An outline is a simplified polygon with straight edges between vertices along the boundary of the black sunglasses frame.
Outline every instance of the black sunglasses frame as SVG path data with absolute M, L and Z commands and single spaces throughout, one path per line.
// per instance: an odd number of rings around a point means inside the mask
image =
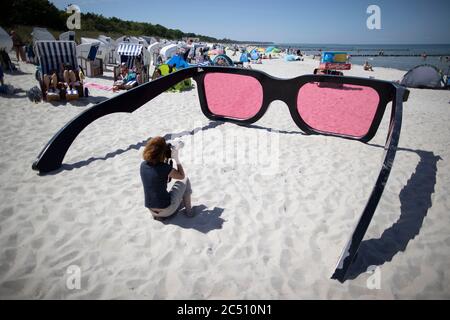
M 388 82 L 362 78 L 348 77 L 344 77 L 344 82 L 342 77 L 326 75 L 305 75 L 290 79 L 282 79 L 276 78 L 263 72 L 250 69 L 244 69 L 220 67 L 208 67 L 206 72 L 201 72 L 193 77 L 198 85 L 198 92 L 202 111 L 206 117 L 212 120 L 232 122 L 240 124 L 250 124 L 259 120 L 265 113 L 271 103 L 276 100 L 280 100 L 286 103 L 289 109 L 292 118 L 299 128 L 307 134 L 317 134 L 333 136 L 366 142 L 370 141 L 376 133 L 383 117 L 387 104 L 393 100 L 396 88 L 392 83 Z M 304 84 L 316 82 L 334 84 L 346 84 L 363 86 L 372 88 L 378 93 L 379 99 L 379 103 L 370 128 L 364 136 L 359 137 L 333 133 L 321 131 L 310 126 L 305 122 L 299 113 L 297 107 L 297 98 L 299 91 Z M 251 118 L 247 119 L 238 119 L 217 115 L 209 110 L 206 95 L 204 81 L 206 74 L 215 72 L 220 73 L 234 74 L 251 77 L 255 79 L 261 84 L 263 91 L 263 101 L 257 114 Z
M 60 168 L 65 155 L 75 139 L 82 130 L 95 120 L 106 115 L 119 112 L 132 112 L 176 84 L 192 76 L 196 81 L 202 111 L 206 117 L 212 120 L 231 122 L 239 124 L 250 124 L 260 119 L 267 110 L 271 102 L 275 100 L 282 100 L 288 105 L 292 118 L 301 130 L 308 134 L 317 134 L 333 136 L 365 142 L 370 141 L 376 133 L 380 124 L 388 103 L 392 101 L 391 115 L 388 136 L 386 142 L 383 163 L 375 185 L 361 216 L 345 248 L 342 253 L 332 278 L 342 282 L 346 280 L 347 273 L 357 254 L 358 249 L 371 221 L 389 176 L 395 156 L 400 136 L 403 108 L 403 102 L 408 101 L 409 91 L 403 87 L 391 82 L 361 78 L 326 75 L 305 75 L 290 79 L 279 79 L 271 76 L 261 71 L 237 68 L 223 67 L 190 67 L 173 73 L 140 86 L 93 106 L 74 118 L 58 131 L 42 150 L 32 165 L 32 170 L 38 170 L 41 174 L 53 171 Z M 366 135 L 360 137 L 356 137 L 319 131 L 311 127 L 302 119 L 297 110 L 297 97 L 299 89 L 305 84 L 312 82 L 359 85 L 372 88 L 377 91 L 380 98 L 378 107 L 372 124 Z M 227 73 L 250 76 L 258 80 L 263 88 L 263 101 L 260 110 L 254 117 L 244 120 L 234 119 L 215 115 L 209 110 L 205 93 L 204 80 L 205 74 L 214 72 Z

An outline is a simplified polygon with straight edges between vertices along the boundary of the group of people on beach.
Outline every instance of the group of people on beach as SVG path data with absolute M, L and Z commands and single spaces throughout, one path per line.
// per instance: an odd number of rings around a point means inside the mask
M 43 74 L 43 83 L 44 85 L 43 90 L 48 93 L 58 93 L 62 90 L 70 94 L 74 93 L 73 91 L 83 81 L 85 77 L 83 71 L 81 70 L 78 71 L 78 75 L 71 65 L 66 64 L 61 66 L 59 70 L 54 69 L 48 74 Z M 64 81 L 60 81 L 61 78 Z
M 142 83 L 142 74 L 141 72 L 142 64 L 139 59 L 136 59 L 134 68 L 130 70 L 124 61 L 120 66 L 120 73 L 117 80 L 113 83 L 113 92 L 121 90 L 126 90 L 132 88 L 136 84 Z

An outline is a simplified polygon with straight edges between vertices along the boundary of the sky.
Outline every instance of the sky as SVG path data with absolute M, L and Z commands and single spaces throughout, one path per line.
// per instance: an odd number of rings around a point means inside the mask
M 112 0 L 50 0 L 59 8 L 64 10 L 68 4 L 77 4 L 83 12 L 91 12 L 110 17 L 114 16 L 122 19 L 162 25 L 166 27 L 214 37 L 245 41 L 267 41 L 279 43 L 330 44 L 450 44 L 450 0 L 304 0 L 259 0 L 254 1 L 236 0 Z M 381 29 L 369 30 L 366 22 L 370 16 L 366 9 L 372 4 L 380 7 L 381 19 Z

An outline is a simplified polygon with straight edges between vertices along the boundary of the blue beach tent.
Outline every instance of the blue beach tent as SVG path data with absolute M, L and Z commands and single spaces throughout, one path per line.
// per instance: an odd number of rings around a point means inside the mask
M 176 55 L 174 56 L 166 62 L 167 65 L 174 66 L 179 70 L 180 69 L 186 68 L 190 66 L 184 59 L 182 56 Z
M 249 55 L 247 51 L 246 51 L 242 53 L 240 57 L 240 62 L 246 63 L 250 62 L 249 59 L 248 55 Z
M 252 60 L 257 60 L 261 57 L 260 56 L 259 52 L 255 49 L 254 49 L 250 52 L 250 56 Z

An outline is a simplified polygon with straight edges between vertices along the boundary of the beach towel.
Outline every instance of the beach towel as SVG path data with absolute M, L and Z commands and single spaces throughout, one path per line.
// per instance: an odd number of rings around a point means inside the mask
M 112 86 L 108 86 L 95 83 L 86 83 L 85 82 L 84 87 L 92 88 L 100 90 L 108 91 L 112 91 Z

